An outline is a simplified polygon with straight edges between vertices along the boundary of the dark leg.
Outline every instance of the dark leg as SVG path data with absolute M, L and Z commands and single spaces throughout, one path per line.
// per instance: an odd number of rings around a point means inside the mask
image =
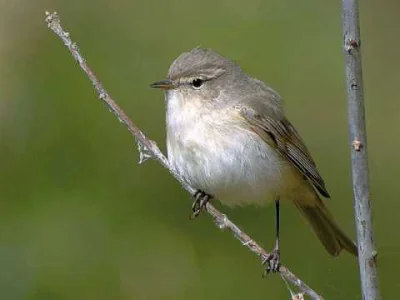
M 195 200 L 192 205 L 192 214 L 190 217 L 190 219 L 194 219 L 200 214 L 201 210 L 205 208 L 206 205 L 213 197 L 200 190 L 198 190 L 194 195 Z
M 276 235 L 275 246 L 271 253 L 270 253 L 269 257 L 266 258 L 263 263 L 266 267 L 265 273 L 267 274 L 271 272 L 271 271 L 274 273 L 279 271 L 280 263 L 280 255 L 279 244 L 280 222 L 280 204 L 279 200 L 276 200 L 275 204 L 276 210 Z
M 276 248 L 279 252 L 279 246 L 280 228 L 280 201 L 278 200 L 277 199 L 275 203 L 276 209 L 276 235 L 275 250 Z

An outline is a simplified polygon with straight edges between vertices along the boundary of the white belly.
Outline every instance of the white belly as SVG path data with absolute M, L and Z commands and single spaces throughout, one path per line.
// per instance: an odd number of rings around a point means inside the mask
M 282 159 L 279 154 L 255 134 L 239 127 L 234 122 L 228 123 L 227 114 L 221 113 L 217 115 L 191 115 L 192 110 L 186 105 L 186 111 L 180 111 L 179 116 L 171 112 L 171 107 L 167 117 L 167 138 L 168 158 L 172 166 L 194 187 L 214 196 L 223 203 L 228 205 L 261 204 L 283 197 L 291 189 L 298 185 L 298 174 L 288 162 Z

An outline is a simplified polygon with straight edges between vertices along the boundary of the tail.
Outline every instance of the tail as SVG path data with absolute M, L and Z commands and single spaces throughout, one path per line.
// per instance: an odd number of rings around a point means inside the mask
M 311 225 L 314 231 L 328 252 L 333 256 L 337 256 L 344 249 L 355 256 L 359 255 L 358 254 L 357 245 L 344 233 L 336 223 L 323 202 L 319 198 L 311 205 L 304 205 L 294 202 L 299 209 L 304 215 Z

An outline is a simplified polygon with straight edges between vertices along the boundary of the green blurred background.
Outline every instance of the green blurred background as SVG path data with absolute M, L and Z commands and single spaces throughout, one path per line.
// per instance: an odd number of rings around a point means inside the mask
M 111 95 L 140 128 L 165 150 L 164 109 L 163 94 L 148 88 L 149 83 L 164 78 L 169 65 L 180 53 L 199 45 L 211 48 L 238 62 L 250 74 L 264 80 L 281 93 L 285 101 L 287 114 L 301 133 L 315 159 L 332 195 L 328 205 L 346 231 L 354 237 L 354 231 L 342 46 L 341 1 L 249 0 L 194 1 L 30 0 L 0 0 L 0 299 L 288 299 L 290 295 L 279 275 L 263 279 L 259 260 L 227 232 L 220 232 L 205 213 L 195 221 L 188 221 L 191 199 L 161 166 L 153 161 L 139 166 L 136 148 L 129 133 L 97 98 L 90 83 L 58 39 L 45 25 L 44 10 L 59 12 L 63 24 Z M 398 254 L 400 243 L 397 212 L 400 208 L 397 192 L 399 140 L 399 99 L 394 89 L 399 83 L 398 34 L 400 5 L 396 0 L 368 1 L 361 2 L 361 18 L 367 119 L 375 234 L 379 255 L 380 285 L 384 299 L 397 299 L 400 285 L 397 278 L 400 262 Z M 290 204 L 282 207 L 282 261 L 327 299 L 360 299 L 357 261 L 346 254 L 334 259 L 326 253 L 299 213 Z M 231 209 L 215 204 L 267 249 L 272 249 L 274 238 L 274 207 Z

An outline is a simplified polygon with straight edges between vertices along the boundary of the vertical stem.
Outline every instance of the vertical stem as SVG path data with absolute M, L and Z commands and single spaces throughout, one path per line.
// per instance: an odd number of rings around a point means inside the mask
M 380 299 L 380 295 L 378 286 L 376 252 L 373 239 L 371 208 L 369 196 L 369 183 L 367 149 L 367 141 L 365 123 L 363 84 L 361 61 L 361 48 L 358 5 L 358 0 L 342 0 L 342 16 L 344 40 L 344 45 L 346 72 L 346 78 L 348 105 L 348 113 L 351 150 L 351 157 L 354 199 L 355 217 L 358 246 L 358 257 L 359 263 L 362 294 L 364 300 L 371 300 Z

